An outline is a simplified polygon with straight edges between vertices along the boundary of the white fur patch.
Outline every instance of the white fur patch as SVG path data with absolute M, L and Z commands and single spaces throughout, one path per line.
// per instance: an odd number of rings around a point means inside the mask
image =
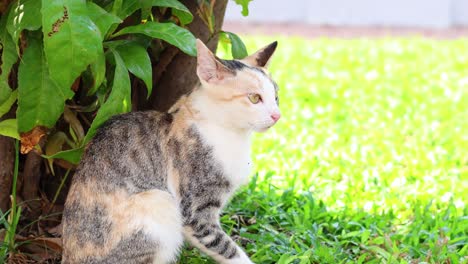
M 129 226 L 134 230 L 142 230 L 156 241 L 158 245 L 154 263 L 172 263 L 177 257 L 179 250 L 183 243 L 182 226 L 182 220 L 175 199 L 169 193 L 158 190 L 152 190 L 141 193 L 135 195 L 130 198 L 134 210 L 130 212 Z
M 212 146 L 214 151 L 213 155 L 220 161 L 223 167 L 223 170 L 229 178 L 232 184 L 236 187 L 247 183 L 251 168 L 250 147 L 250 132 L 240 132 L 232 130 L 216 124 L 205 122 L 200 122 L 198 125 L 199 130 L 206 143 Z

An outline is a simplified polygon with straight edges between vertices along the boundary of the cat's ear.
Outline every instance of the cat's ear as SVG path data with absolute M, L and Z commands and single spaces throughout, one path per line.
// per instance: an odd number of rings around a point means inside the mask
M 271 58 L 276 49 L 278 43 L 276 41 L 272 43 L 259 50 L 253 54 L 243 59 L 242 60 L 253 66 L 266 68 L 269 64 Z
M 215 83 L 219 82 L 228 77 L 234 76 L 234 73 L 229 69 L 217 60 L 213 53 L 209 50 L 201 40 L 197 39 L 196 41 L 197 51 L 197 74 L 200 79 L 208 83 Z

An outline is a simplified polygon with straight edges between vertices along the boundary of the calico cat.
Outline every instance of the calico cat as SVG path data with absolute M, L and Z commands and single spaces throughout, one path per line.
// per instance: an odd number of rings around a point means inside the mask
M 239 186 L 246 183 L 251 164 L 250 155 L 250 138 L 253 131 L 262 132 L 273 126 L 281 116 L 278 106 L 278 88 L 265 69 L 277 45 L 276 41 L 243 60 L 222 60 L 215 57 L 201 41 L 197 39 L 197 73 L 201 84 L 190 94 L 181 98 L 167 113 L 151 111 L 129 113 L 112 117 L 100 128 L 87 148 L 73 179 L 63 214 L 63 263 L 171 263 L 175 261 L 184 239 L 220 263 L 252 263 L 248 256 L 222 229 L 219 222 L 219 215 L 226 202 Z

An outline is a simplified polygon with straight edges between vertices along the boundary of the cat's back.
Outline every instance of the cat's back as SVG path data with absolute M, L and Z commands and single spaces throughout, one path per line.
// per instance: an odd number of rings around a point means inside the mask
M 123 188 L 132 193 L 140 192 L 150 189 L 166 189 L 166 152 L 164 146 L 171 128 L 174 118 L 172 114 L 153 111 L 133 112 L 115 116 L 106 121 L 97 131 L 93 139 L 88 145 L 83 156 L 81 163 L 73 177 L 77 185 L 82 180 L 94 181 L 105 191 L 112 191 L 118 188 Z M 98 184 L 103 181 L 107 184 Z
M 87 148 L 87 153 L 92 154 L 93 149 L 97 148 L 106 147 L 127 147 L 135 146 L 140 143 L 145 139 L 150 143 L 154 141 L 160 141 L 162 136 L 164 137 L 170 129 L 173 121 L 173 115 L 169 113 L 165 113 L 154 111 L 140 111 L 138 112 L 131 112 L 114 116 L 105 122 L 97 131 L 91 142 Z M 148 146 L 146 143 L 142 146 Z

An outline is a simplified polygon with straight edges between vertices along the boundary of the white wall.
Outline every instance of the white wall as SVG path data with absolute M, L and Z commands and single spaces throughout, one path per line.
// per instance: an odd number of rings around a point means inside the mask
M 453 21 L 455 25 L 468 25 L 468 0 L 452 0 L 453 4 L 452 5 L 452 12 L 454 20 Z
M 241 8 L 232 0 L 230 0 L 226 16 L 226 21 L 263 22 L 304 22 L 316 25 L 345 25 L 368 26 L 397 26 L 436 27 L 440 28 L 456 25 L 468 25 L 468 0 L 285 0 L 253 0 L 250 4 L 250 13 L 248 17 L 241 16 Z

